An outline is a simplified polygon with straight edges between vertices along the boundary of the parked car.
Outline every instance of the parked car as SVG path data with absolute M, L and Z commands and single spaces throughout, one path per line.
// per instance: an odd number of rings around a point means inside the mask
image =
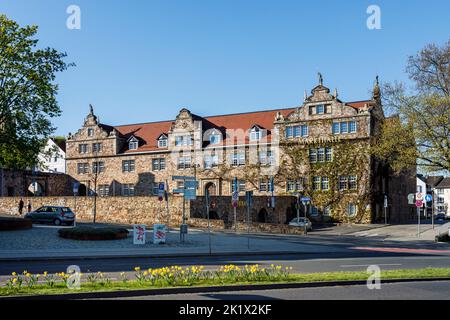
M 439 213 L 435 215 L 435 220 L 438 221 L 443 221 L 447 219 L 447 216 L 443 213 Z
M 312 225 L 311 221 L 307 218 L 303 217 L 298 217 L 300 218 L 295 218 L 289 222 L 290 227 L 291 226 L 302 227 L 306 226 L 305 225 L 306 222 L 307 230 L 310 231 L 312 230 Z
M 64 224 L 69 225 L 73 225 L 75 220 L 75 213 L 71 209 L 67 207 L 55 206 L 42 206 L 36 210 L 28 213 L 25 216 L 25 218 L 31 219 L 33 223 L 37 222 L 42 223 L 51 223 L 55 225 L 60 225 Z

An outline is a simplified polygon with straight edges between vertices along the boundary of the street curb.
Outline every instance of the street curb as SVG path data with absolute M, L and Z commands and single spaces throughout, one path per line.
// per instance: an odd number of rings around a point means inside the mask
M 343 286 L 366 285 L 368 280 L 352 280 L 350 281 L 309 282 L 303 283 L 290 283 L 270 284 L 248 285 L 239 285 L 235 286 L 231 285 L 222 286 L 194 287 L 167 288 L 159 289 L 150 289 L 122 291 L 98 292 L 89 292 L 54 295 L 13 296 L 7 297 L 0 297 L 0 301 L 36 300 L 65 300 L 88 299 L 123 298 L 146 296 L 169 295 L 181 294 L 208 293 L 236 291 L 250 291 L 305 288 L 313 288 Z M 450 278 L 432 278 L 410 279 L 390 279 L 382 280 L 381 284 L 403 283 L 414 282 L 427 282 L 450 281 Z
M 70 260 L 87 260 L 110 259 L 139 258 L 179 258 L 194 257 L 192 258 L 201 257 L 216 257 L 239 256 L 274 255 L 285 255 L 308 254 L 314 255 L 319 254 L 332 254 L 336 252 L 312 252 L 290 251 L 282 252 L 284 251 L 259 251 L 257 252 L 234 252 L 212 253 L 213 254 L 205 253 L 187 253 L 165 254 L 148 254 L 126 255 L 111 255 L 89 256 L 68 256 L 46 257 L 22 257 L 0 258 L 0 262 L 21 261 L 47 261 Z

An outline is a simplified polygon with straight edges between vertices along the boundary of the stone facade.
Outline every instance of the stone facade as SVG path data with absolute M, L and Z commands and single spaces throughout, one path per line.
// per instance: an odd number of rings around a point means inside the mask
M 312 175 L 312 168 L 320 165 L 311 164 L 311 152 L 317 153 L 317 162 L 325 162 L 330 148 L 330 163 L 339 160 L 338 147 L 350 143 L 362 150 L 367 150 L 378 132 L 384 117 L 381 105 L 378 82 L 375 86 L 373 97 L 369 100 L 345 103 L 338 98 L 337 90 L 332 95 L 320 76 L 319 83 L 304 100 L 301 107 L 222 116 L 200 117 L 183 108 L 174 120 L 112 127 L 99 122 L 92 107 L 81 129 L 68 137 L 66 165 L 68 174 L 81 183 L 80 195 L 96 193 L 102 197 L 111 197 L 106 201 L 115 201 L 113 197 L 128 196 L 154 196 L 159 183 L 163 183 L 169 193 L 182 186 L 171 178 L 176 175 L 193 176 L 199 181 L 198 194 L 203 196 L 207 189 L 210 195 L 218 196 L 217 201 L 220 208 L 219 218 L 229 222 L 229 206 L 234 176 L 243 182 L 240 186 L 241 196 L 247 190 L 252 190 L 255 195 L 267 200 L 271 196 L 268 180 L 274 176 L 274 194 L 277 198 L 276 214 L 267 214 L 266 223 L 286 223 L 288 207 L 283 198 L 297 193 L 312 197 L 312 204 L 307 209 L 310 219 L 317 221 L 329 221 L 367 223 L 379 220 L 383 214 L 383 195 L 388 192 L 392 205 L 391 215 L 392 221 L 409 212 L 406 195 L 415 188 L 408 175 L 392 179 L 385 169 L 386 165 L 378 163 L 366 153 L 357 174 L 348 169 L 344 172 L 328 172 L 325 165 L 318 176 Z M 287 168 L 282 163 L 289 163 L 288 151 L 290 143 L 304 149 L 305 155 L 301 162 L 295 164 L 295 173 L 280 173 Z M 309 188 L 291 188 L 292 182 L 306 176 Z M 355 187 L 342 191 L 337 188 L 342 174 L 348 185 L 354 182 Z M 327 194 L 338 194 L 330 206 L 323 199 Z M 317 191 L 312 187 L 316 178 L 320 178 L 321 185 Z M 266 168 L 262 163 L 263 156 L 273 162 Z M 257 220 L 260 208 L 252 210 L 252 218 Z M 192 212 L 197 217 L 195 203 Z M 102 168 L 95 172 L 94 167 Z

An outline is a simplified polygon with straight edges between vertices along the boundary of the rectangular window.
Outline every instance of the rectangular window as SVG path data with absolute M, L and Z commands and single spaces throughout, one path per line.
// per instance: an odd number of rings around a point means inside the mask
M 317 162 L 317 153 L 316 149 L 312 148 L 310 148 L 309 151 L 309 156 L 310 162 Z
M 89 164 L 87 163 L 78 163 L 77 166 L 77 170 L 78 174 L 88 174 L 89 172 Z
M 444 189 L 440 188 L 439 189 L 435 189 L 437 190 L 437 194 L 444 194 Z
M 339 185 L 339 190 L 347 190 L 348 187 L 347 182 L 347 177 L 345 176 L 339 176 L 339 180 L 338 187 Z
M 89 128 L 87 132 L 88 132 L 88 136 L 91 137 L 94 135 L 94 129 L 90 128 Z
M 234 152 L 231 156 L 231 162 L 232 166 L 241 166 L 245 165 L 245 152 Z
M 185 156 L 183 157 L 179 157 L 177 160 L 177 168 L 180 170 L 187 169 L 191 168 L 191 157 L 189 156 Z
M 354 121 L 350 121 L 349 124 L 349 132 L 351 133 L 355 133 L 356 131 L 356 122 Z
M 167 138 L 162 138 L 158 140 L 158 147 L 163 148 L 163 147 L 167 147 L 168 146 L 168 142 Z
M 286 137 L 287 138 L 292 138 L 293 136 L 293 128 L 291 127 L 286 127 L 286 133 L 285 131 Z
M 301 136 L 304 137 L 308 136 L 309 132 L 309 130 L 308 125 L 302 125 L 301 128 Z
M 312 206 L 311 204 L 310 209 L 310 215 L 313 216 L 318 216 L 319 212 L 317 207 L 316 206 Z
M 324 114 L 325 112 L 325 106 L 322 104 L 318 105 L 316 107 L 316 114 Z
M 346 122 L 341 122 L 340 125 L 340 133 L 348 133 L 348 123 Z
M 102 151 L 102 143 L 93 143 L 92 145 L 92 149 L 94 153 L 98 153 Z
M 332 207 L 328 206 L 324 208 L 323 211 L 323 215 L 328 217 L 331 216 L 331 208 Z
M 244 180 L 238 180 L 238 190 L 239 188 L 238 192 L 245 192 L 246 190 L 246 184 Z M 234 183 L 232 180 L 231 185 L 231 192 L 235 192 Z
M 325 148 L 318 148 L 317 151 L 317 161 L 320 162 L 324 162 L 325 160 Z
M 210 154 L 204 156 L 204 167 L 208 169 L 218 167 L 219 163 L 219 160 L 218 155 Z
M 182 136 L 176 136 L 175 139 L 175 146 L 191 146 L 192 144 L 192 136 L 190 135 L 186 135 Z
M 165 158 L 155 158 L 157 159 L 152 159 L 152 171 L 158 171 L 165 170 Z
M 438 198 L 437 196 L 437 203 L 439 204 L 443 204 L 444 202 L 444 197 L 439 196 Z
M 266 192 L 270 191 L 270 182 L 267 180 L 261 179 L 259 185 L 259 191 L 262 192 Z
M 357 177 L 352 175 L 353 176 L 349 176 L 348 179 L 349 189 L 354 190 L 358 189 L 357 188 Z
M 295 126 L 293 127 L 294 133 L 294 137 L 300 137 L 301 135 L 301 127 L 299 126 Z
M 80 144 L 79 147 L 79 153 L 82 154 L 88 153 L 88 145 L 86 144 Z
M 321 177 L 316 176 L 314 177 L 313 178 L 313 190 L 320 190 L 321 186 Z
M 104 163 L 103 161 L 99 161 L 97 162 L 93 162 L 92 167 L 93 165 L 93 173 L 103 173 L 105 170 Z
M 134 196 L 135 194 L 135 189 L 133 184 L 123 184 L 122 187 L 122 195 L 125 196 Z
M 327 147 L 325 148 L 326 154 L 326 160 L 327 162 L 331 162 L 333 159 L 333 151 L 332 147 Z
M 329 178 L 327 177 L 322 177 L 321 185 L 321 189 L 324 190 L 329 190 Z
M 100 197 L 105 197 L 109 196 L 109 185 L 99 185 L 98 193 Z
M 335 134 L 339 134 L 340 132 L 340 123 L 338 122 L 334 122 L 332 125 L 332 133 Z
M 122 171 L 125 172 L 134 172 L 135 170 L 135 160 L 123 160 L 122 163 Z

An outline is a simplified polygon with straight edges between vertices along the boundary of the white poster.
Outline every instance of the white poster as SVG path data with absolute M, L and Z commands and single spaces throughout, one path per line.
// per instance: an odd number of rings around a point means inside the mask
M 142 245 L 146 243 L 146 225 L 141 225 L 133 225 L 133 244 L 138 245 Z
M 156 224 L 154 225 L 153 234 L 153 243 L 156 244 L 165 244 L 166 242 L 166 225 L 162 224 Z

